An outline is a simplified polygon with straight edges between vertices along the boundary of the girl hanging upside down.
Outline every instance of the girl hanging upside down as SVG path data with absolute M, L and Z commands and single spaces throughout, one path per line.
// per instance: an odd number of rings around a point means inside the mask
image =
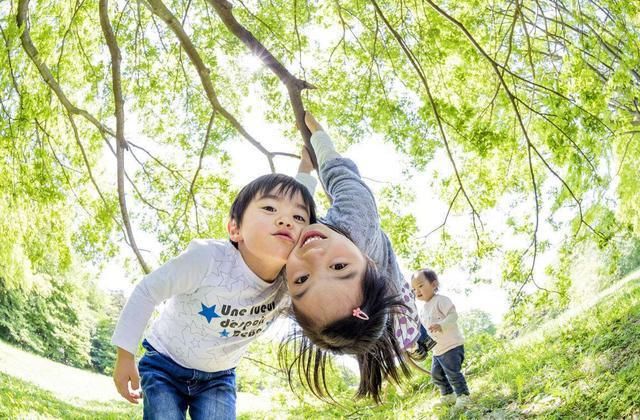
M 331 140 L 311 114 L 307 113 L 304 121 L 312 133 L 311 142 L 318 159 L 319 176 L 333 203 L 321 222 L 305 227 L 286 264 L 287 285 L 291 298 L 291 315 L 300 327 L 281 346 L 280 359 L 288 371 L 290 383 L 295 372 L 317 397 L 330 396 L 325 380 L 325 364 L 329 354 L 344 354 L 356 356 L 360 371 L 359 396 L 370 396 L 379 403 L 383 380 L 388 377 L 399 383 L 402 374 L 409 376 L 409 352 L 419 336 L 419 320 L 409 285 L 404 280 L 388 237 L 381 229 L 374 196 L 361 178 L 354 162 L 341 156 L 335 150 Z M 308 155 L 303 149 L 302 167 L 312 169 Z

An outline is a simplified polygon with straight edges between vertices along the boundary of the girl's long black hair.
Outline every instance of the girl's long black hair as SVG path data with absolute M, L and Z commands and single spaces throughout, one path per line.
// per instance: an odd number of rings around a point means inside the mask
M 383 380 L 389 378 L 398 384 L 403 376 L 410 376 L 408 354 L 404 352 L 394 332 L 394 317 L 409 309 L 398 296 L 389 293 L 388 285 L 390 280 L 378 271 L 374 262 L 367 257 L 367 264 L 362 283 L 362 297 L 361 310 L 367 314 L 370 319 L 364 320 L 350 315 L 318 328 L 311 319 L 300 312 L 292 304 L 289 314 L 297 323 L 293 331 L 280 345 L 279 358 L 281 367 L 287 372 L 289 383 L 293 390 L 295 377 L 319 399 L 333 399 L 327 386 L 326 377 L 327 366 L 331 354 L 342 354 L 355 356 L 360 369 L 360 381 L 357 393 L 359 397 L 371 397 L 380 404 Z M 338 227 L 325 223 L 328 227 L 350 239 L 349 234 Z

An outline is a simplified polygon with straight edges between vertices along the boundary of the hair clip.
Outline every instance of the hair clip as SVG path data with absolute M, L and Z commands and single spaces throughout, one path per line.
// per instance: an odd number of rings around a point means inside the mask
M 357 318 L 364 320 L 369 320 L 369 316 L 363 311 L 359 308 L 361 307 L 356 307 L 358 308 L 353 309 L 352 315 Z

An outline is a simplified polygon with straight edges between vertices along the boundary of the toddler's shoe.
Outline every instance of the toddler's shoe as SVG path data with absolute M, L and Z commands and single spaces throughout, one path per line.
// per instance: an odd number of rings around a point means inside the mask
M 456 397 L 455 393 L 449 393 L 451 394 L 442 395 L 439 402 L 434 405 L 436 407 L 443 407 L 453 405 L 456 401 Z
M 462 394 L 456 398 L 455 404 L 455 408 L 457 409 L 461 409 L 467 407 L 470 403 L 471 401 L 469 395 Z

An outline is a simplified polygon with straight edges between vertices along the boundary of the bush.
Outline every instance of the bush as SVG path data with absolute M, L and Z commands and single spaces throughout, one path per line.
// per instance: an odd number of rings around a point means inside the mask
M 624 242 L 621 246 L 621 256 L 618 262 L 617 273 L 620 277 L 623 277 L 640 267 L 640 238 L 633 238 Z
M 115 361 L 116 351 L 116 346 L 111 344 L 111 338 L 120 312 L 125 302 L 125 298 L 121 292 L 105 295 L 100 292 L 100 296 L 104 302 L 101 306 L 100 316 L 91 335 L 91 348 L 90 352 L 92 368 L 101 373 L 108 375 L 112 374 Z
M 484 311 L 478 309 L 474 309 L 460 314 L 458 321 L 458 323 L 463 334 L 467 338 L 482 333 L 486 333 L 490 335 L 494 335 L 496 331 L 496 327 L 491 318 L 490 314 Z
M 91 366 L 97 371 L 109 375 L 111 375 L 113 371 L 113 366 L 115 361 L 116 347 L 111 344 L 111 336 L 114 330 L 116 322 L 114 318 L 104 318 L 99 320 L 93 333 L 91 339 L 91 348 L 90 352 L 91 362 Z
M 90 367 L 90 334 L 94 321 L 86 288 L 81 285 L 65 279 L 51 278 L 47 286 L 35 286 L 28 289 L 21 286 L 10 288 L 4 278 L 0 277 L 0 337 L 29 349 L 48 358 L 77 367 Z

